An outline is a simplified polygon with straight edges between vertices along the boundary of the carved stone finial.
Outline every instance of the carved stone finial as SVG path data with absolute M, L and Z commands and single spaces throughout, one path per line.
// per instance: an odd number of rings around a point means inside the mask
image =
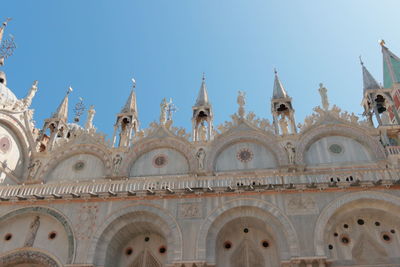
M 24 105 L 24 108 L 29 108 L 36 93 L 38 89 L 38 82 L 39 81 L 35 80 L 32 85 L 29 91 L 27 96 L 22 100 Z
M 379 44 L 383 47 L 385 47 L 385 43 L 386 44 L 384 40 L 382 38 L 380 41 L 379 39 Z
M 327 90 L 323 85 L 323 83 L 321 83 L 319 84 L 320 88 L 318 90 L 320 94 L 321 98 L 321 101 L 323 109 L 326 111 L 329 109 L 329 103 L 327 94 Z

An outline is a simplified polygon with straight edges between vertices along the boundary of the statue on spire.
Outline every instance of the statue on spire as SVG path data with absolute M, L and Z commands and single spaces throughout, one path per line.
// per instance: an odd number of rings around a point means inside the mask
M 327 90 L 323 85 L 323 83 L 321 83 L 319 84 L 320 88 L 318 90 L 320 94 L 321 98 L 321 101 L 323 109 L 326 111 L 329 109 L 329 103 L 327 94 Z
M 165 97 L 164 99 L 163 97 L 163 99 L 160 105 L 160 124 L 165 124 L 165 123 L 167 119 L 167 114 L 168 104 Z
M 238 91 L 237 102 L 237 103 L 239 106 L 238 113 L 239 117 L 243 118 L 245 114 L 245 109 L 244 107 L 246 102 L 245 101 L 245 92 L 241 91 Z
M 85 125 L 85 129 L 89 131 L 89 132 L 95 130 L 94 126 L 93 125 L 93 119 L 96 112 L 93 105 L 92 104 L 87 112 L 87 120 Z

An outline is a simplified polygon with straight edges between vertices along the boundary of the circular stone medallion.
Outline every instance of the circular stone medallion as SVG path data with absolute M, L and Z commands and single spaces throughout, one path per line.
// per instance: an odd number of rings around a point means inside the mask
M 338 154 L 342 153 L 343 149 L 342 146 L 341 146 L 337 144 L 333 144 L 329 146 L 329 150 L 331 153 Z
M 11 140 L 8 136 L 4 135 L 2 136 L 0 136 L 0 152 L 4 154 L 10 151 L 11 149 L 12 144 Z
M 83 161 L 78 161 L 73 165 L 73 169 L 76 171 L 80 171 L 84 169 L 85 167 L 85 162 Z
M 167 163 L 167 156 L 162 154 L 158 154 L 160 155 L 156 155 L 153 159 L 153 166 L 157 168 L 161 168 L 165 166 Z
M 253 158 L 253 153 L 250 149 L 246 148 L 243 148 L 238 152 L 236 156 L 238 160 L 245 163 L 250 162 Z

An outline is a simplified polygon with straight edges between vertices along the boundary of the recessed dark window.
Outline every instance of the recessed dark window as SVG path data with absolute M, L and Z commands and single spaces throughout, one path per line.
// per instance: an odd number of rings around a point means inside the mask
M 383 240 L 388 241 L 392 240 L 391 239 L 389 235 L 387 234 L 383 234 L 382 236 Z
M 393 234 L 395 233 L 395 230 L 393 229 L 389 231 Z
M 375 224 L 375 226 L 380 226 L 380 222 L 376 221 Z
M 145 237 L 144 241 L 147 242 L 151 239 L 149 237 Z
M 133 249 L 129 247 L 129 249 L 128 247 L 125 251 L 125 254 L 128 256 L 132 254 L 133 253 Z
M 346 236 L 343 236 L 341 239 L 342 243 L 345 244 L 349 244 L 350 243 L 350 239 Z
M 226 249 L 230 249 L 232 247 L 232 243 L 230 241 L 226 241 L 225 243 L 224 241 L 224 248 Z
M 246 233 L 250 232 L 249 231 L 249 229 L 248 228 L 244 228 L 243 232 Z
M 362 219 L 358 219 L 357 222 L 359 225 L 364 225 L 364 220 Z
M 264 241 L 263 240 L 262 245 L 264 248 L 268 248 L 269 246 L 269 242 L 268 241 Z
M 12 235 L 13 234 L 9 233 L 5 235 L 4 240 L 7 241 L 11 240 L 12 239 Z
M 50 234 L 49 232 L 48 238 L 51 240 L 55 239 L 57 235 L 57 233 L 55 232 L 51 232 Z
M 334 235 L 336 238 L 338 235 L 338 233 L 335 232 Z
M 166 247 L 163 246 L 159 248 L 159 252 L 160 254 L 164 254 L 166 251 Z
M 348 228 L 349 228 L 348 224 L 344 224 L 343 227 L 347 229 Z
M 328 246 L 329 250 L 332 250 L 333 249 L 333 245 L 329 244 Z

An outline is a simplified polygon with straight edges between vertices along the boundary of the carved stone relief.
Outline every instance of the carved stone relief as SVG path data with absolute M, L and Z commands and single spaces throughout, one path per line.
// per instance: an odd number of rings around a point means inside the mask
M 289 196 L 285 201 L 286 210 L 287 214 L 292 215 L 317 214 L 319 211 L 314 199 L 312 196 L 305 196 L 301 195 L 299 196 Z
M 30 225 L 30 228 L 25 240 L 24 245 L 24 247 L 32 247 L 34 243 L 37 233 L 38 230 L 40 226 L 40 216 L 36 216 L 35 218 Z
M 93 234 L 96 227 L 97 217 L 97 216 L 99 209 L 97 205 L 93 204 L 86 204 L 82 205 L 78 212 L 78 218 L 76 226 L 75 224 L 76 231 L 76 235 L 77 239 L 82 240 L 89 240 Z
M 201 203 L 182 203 L 178 205 L 178 217 L 181 218 L 185 219 L 198 218 L 202 218 L 203 216 L 202 206 Z

